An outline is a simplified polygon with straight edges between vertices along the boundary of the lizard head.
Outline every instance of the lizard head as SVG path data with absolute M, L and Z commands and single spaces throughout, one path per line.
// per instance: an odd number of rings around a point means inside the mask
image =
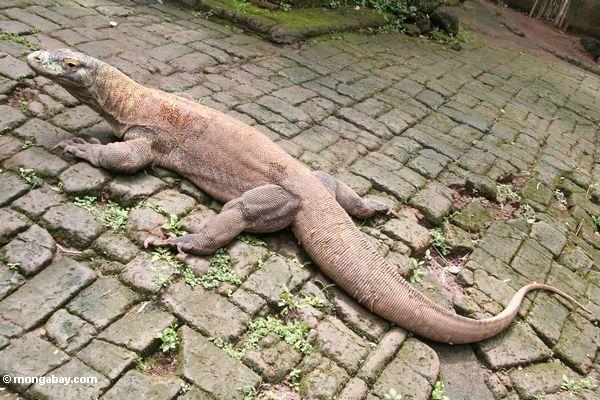
M 27 61 L 30 67 L 37 73 L 56 82 L 62 86 L 77 97 L 83 96 L 95 82 L 101 62 L 96 59 L 81 53 L 68 49 L 59 49 L 52 51 L 37 51 L 30 53 L 27 57 Z

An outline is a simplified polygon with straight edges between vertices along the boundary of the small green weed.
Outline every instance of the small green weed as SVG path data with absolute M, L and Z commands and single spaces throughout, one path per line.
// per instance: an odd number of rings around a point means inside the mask
M 266 246 L 266 243 L 262 240 L 248 233 L 240 233 L 242 234 L 238 235 L 237 239 L 247 244 L 255 246 Z
M 28 139 L 26 140 L 25 140 L 21 146 L 21 147 L 23 150 L 27 149 L 31 147 L 37 147 L 40 145 L 36 143 L 35 139 L 31 140 L 32 139 Z
M 182 381 L 180 384 L 180 393 L 183 394 L 187 393 L 191 388 L 191 386 L 188 382 Z
M 249 323 L 248 340 L 245 346 L 247 348 L 256 348 L 260 340 L 272 332 L 276 334 L 287 343 L 304 354 L 308 354 L 312 351 L 313 347 L 309 339 L 312 329 L 304 323 L 296 320 L 288 322 L 284 322 L 269 315 L 268 317 L 255 319 Z
M 214 10 L 210 10 L 208 11 L 195 11 L 194 14 L 196 16 L 203 19 L 208 20 L 212 18 L 215 14 Z
M 417 262 L 417 260 L 413 259 L 414 265 L 409 276 L 409 282 L 414 283 L 418 283 L 422 281 L 422 277 L 424 274 L 424 272 L 421 267 L 422 260 L 421 262 Z
M 304 299 L 307 303 L 315 308 L 320 310 L 324 308 L 326 304 L 325 300 L 322 299 L 316 296 L 306 296 Z
M 535 222 L 536 218 L 536 213 L 534 209 L 528 204 L 523 204 L 521 207 L 523 212 L 523 216 L 529 223 Z
M 296 299 L 290 291 L 287 285 L 283 285 L 283 290 L 280 295 L 280 299 L 277 306 L 281 307 L 280 314 L 285 316 L 304 307 L 304 306 L 300 301 Z
M 598 387 L 597 383 L 595 383 L 593 378 L 584 378 L 578 381 L 568 378 L 566 375 L 562 375 L 563 382 L 560 388 L 574 394 L 578 393 L 582 389 L 594 389 Z
M 431 394 L 430 400 L 450 400 L 448 396 L 447 397 L 444 391 L 444 384 L 441 380 L 437 380 L 435 384 L 433 390 Z
M 537 392 L 533 395 L 533 399 L 536 400 L 543 400 L 546 395 L 547 394 L 543 391 L 539 391 L 541 392 Z
M 224 282 L 228 282 L 237 285 L 241 284 L 242 282 L 239 276 L 232 271 L 229 265 L 231 258 L 226 248 L 222 248 L 217 250 L 210 261 L 210 266 L 206 273 L 201 276 L 199 282 L 202 287 L 206 289 L 214 289 Z
M 171 326 L 166 328 L 159 334 L 157 336 L 161 341 L 161 350 L 165 353 L 176 349 L 180 343 L 180 339 L 177 333 L 175 326 Z
M 300 392 L 300 384 L 301 376 L 303 372 L 301 369 L 294 369 L 289 373 L 288 378 L 289 386 L 296 392 Z
M 29 51 L 36 51 L 41 49 L 36 45 L 35 45 L 30 42 L 24 37 L 16 34 L 10 33 L 5 32 L 0 30 L 0 40 L 8 40 L 14 42 L 23 46 Z M 34 33 L 36 33 L 35 31 L 34 29 Z
M 509 185 L 503 184 L 499 184 L 498 183 L 497 188 L 498 195 L 510 200 L 519 201 L 521 200 L 521 196 L 516 192 L 512 190 L 512 189 Z
M 561 205 L 566 206 L 567 204 L 567 200 L 566 196 L 564 192 L 557 188 L 556 190 L 555 188 L 554 194 L 556 199 Z
M 232 344 L 223 340 L 219 338 L 213 337 L 209 337 L 208 340 L 212 342 L 217 347 L 221 349 L 232 358 L 239 360 L 243 357 L 245 353 L 245 349 L 243 348 L 239 350 L 234 348 Z
M 167 286 L 172 283 L 175 275 L 182 275 L 185 283 L 193 287 L 201 284 L 201 280 L 197 277 L 192 269 L 177 259 L 171 248 L 161 247 L 156 247 L 152 253 L 151 252 L 153 259 L 167 262 L 176 272 L 170 277 L 167 277 L 163 270 L 156 268 L 153 269 L 156 276 L 156 281 L 163 286 Z
M 600 215 L 599 215 L 597 216 L 596 216 L 592 218 L 596 226 L 598 231 L 600 231 Z
M 433 245 L 442 255 L 448 255 L 451 251 L 453 248 L 446 243 L 446 238 L 440 228 L 434 228 L 429 231 L 431 239 L 432 239 Z
M 31 188 L 31 189 L 35 189 L 38 185 L 37 181 L 39 179 L 34 170 L 29 168 L 19 168 L 19 172 L 21 176 L 26 182 L 30 184 Z
M 387 400 L 402 400 L 403 396 L 399 393 L 394 388 L 390 388 L 388 392 L 384 395 L 384 399 Z
M 10 263 L 6 264 L 9 269 L 14 271 L 18 271 L 21 264 L 22 263 L 16 262 L 14 263 Z
M 182 236 L 186 234 L 187 232 L 181 228 L 181 221 L 179 217 L 175 214 L 170 214 L 169 217 L 169 221 L 161 226 L 163 228 L 172 233 L 176 236 Z
M 120 230 L 125 227 L 128 220 L 129 213 L 132 209 L 122 207 L 116 203 L 110 200 L 103 206 L 101 207 L 96 204 L 97 198 L 93 196 L 86 196 L 82 198 L 75 197 L 74 204 L 85 209 L 98 219 L 105 227 L 115 230 Z

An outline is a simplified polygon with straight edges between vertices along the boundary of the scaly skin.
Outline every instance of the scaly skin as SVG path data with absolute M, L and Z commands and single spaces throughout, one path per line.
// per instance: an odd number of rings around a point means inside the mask
M 114 68 L 100 61 L 73 51 L 62 49 L 51 52 L 34 52 L 28 56 L 29 65 L 38 73 L 57 82 L 81 101 L 99 112 L 112 126 L 116 135 L 124 141 L 103 146 L 97 141 L 71 140 L 61 143 L 62 150 L 84 159 L 97 166 L 124 173 L 132 173 L 149 166 L 155 165 L 177 172 L 215 198 L 225 203 L 222 212 L 213 218 L 198 232 L 178 238 L 164 239 L 149 237 L 145 244 L 177 246 L 180 251 L 207 255 L 229 242 L 243 230 L 254 232 L 272 232 L 290 226 L 309 255 L 330 278 L 367 308 L 390 321 L 419 335 L 433 340 L 457 344 L 478 341 L 494 336 L 506 328 L 515 317 L 525 295 L 531 290 L 545 289 L 563 296 L 574 305 L 579 305 L 570 296 L 551 286 L 533 283 L 519 290 L 505 310 L 493 318 L 478 320 L 462 317 L 435 304 L 406 282 L 394 267 L 375 251 L 356 227 L 350 217 L 367 218 L 378 212 L 394 213 L 386 205 L 362 199 L 346 185 L 324 172 L 312 172 L 254 128 L 186 98 L 141 86 Z

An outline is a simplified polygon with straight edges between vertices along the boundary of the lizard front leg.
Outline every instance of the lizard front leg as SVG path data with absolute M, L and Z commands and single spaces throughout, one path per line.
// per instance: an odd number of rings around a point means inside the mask
M 346 184 L 340 181 L 333 176 L 322 171 L 314 171 L 313 173 L 348 214 L 353 217 L 361 219 L 367 219 L 373 217 L 375 214 L 380 213 L 396 217 L 399 215 L 388 205 L 373 199 L 363 199 L 352 189 Z
M 220 214 L 210 218 L 204 226 L 196 233 L 165 239 L 154 237 L 147 238 L 144 243 L 145 247 L 149 245 L 158 246 L 176 246 L 179 252 L 191 253 L 201 255 L 211 254 L 231 241 L 244 230 L 263 233 L 276 231 L 284 228 L 291 223 L 300 203 L 299 199 L 293 196 L 280 186 L 276 185 L 265 185 L 247 191 L 240 197 L 225 204 Z
M 74 138 L 59 143 L 55 148 L 61 148 L 63 152 L 72 154 L 89 162 L 93 165 L 105 168 L 109 170 L 121 173 L 134 173 L 150 165 L 154 160 L 150 141 L 144 138 L 139 138 L 121 142 L 117 142 L 104 145 L 100 143 L 97 139 L 92 139 L 88 142 L 80 138 Z

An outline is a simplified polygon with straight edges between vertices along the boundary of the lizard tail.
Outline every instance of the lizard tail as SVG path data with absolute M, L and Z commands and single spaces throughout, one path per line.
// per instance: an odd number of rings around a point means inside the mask
M 508 327 L 517 314 L 525 296 L 529 291 L 541 289 L 550 291 L 564 297 L 575 307 L 585 308 L 569 295 L 550 285 L 533 283 L 522 288 L 514 295 L 509 304 L 501 313 L 493 317 L 479 320 L 461 316 L 436 304 L 408 283 L 399 273 L 397 268 L 388 263 L 368 242 L 364 235 L 356 227 L 350 218 L 330 195 L 319 191 L 306 197 L 295 218 L 292 226 L 295 234 L 307 252 L 324 273 L 361 304 L 380 316 L 420 336 L 436 341 L 456 344 L 477 342 L 494 336 Z

